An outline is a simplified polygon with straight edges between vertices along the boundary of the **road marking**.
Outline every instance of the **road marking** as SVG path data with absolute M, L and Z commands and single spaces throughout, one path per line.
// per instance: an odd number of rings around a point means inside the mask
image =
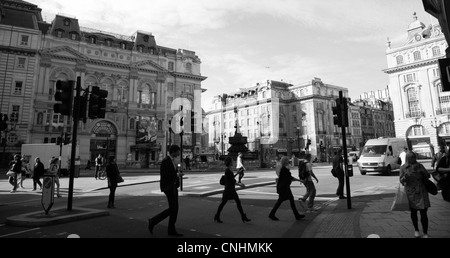
M 0 235 L 0 238 L 6 237 L 14 235 L 16 235 L 32 231 L 38 230 L 41 228 L 37 227 L 39 228 L 35 228 L 31 229 L 18 232 L 8 234 L 4 235 Z

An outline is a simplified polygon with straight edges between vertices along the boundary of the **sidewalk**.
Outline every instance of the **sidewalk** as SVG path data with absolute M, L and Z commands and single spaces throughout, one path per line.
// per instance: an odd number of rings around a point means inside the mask
M 347 200 L 338 200 L 325 207 L 322 211 L 307 228 L 302 236 L 308 238 L 414 238 L 414 229 L 410 215 L 410 211 L 391 211 L 391 207 L 395 194 L 396 189 L 392 189 L 392 193 L 385 193 L 374 195 L 369 195 L 351 196 L 351 201 L 350 210 Z M 427 213 L 429 221 L 428 233 L 431 238 L 450 238 L 450 202 L 444 201 L 440 192 L 434 196 L 429 194 L 431 205 Z M 429 171 L 432 171 L 429 161 L 421 161 Z M 421 235 L 423 234 L 419 213 L 419 227 Z

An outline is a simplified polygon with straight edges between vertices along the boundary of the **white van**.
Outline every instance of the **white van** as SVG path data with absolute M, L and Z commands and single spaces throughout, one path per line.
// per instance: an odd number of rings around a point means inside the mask
M 399 155 L 402 151 L 407 145 L 406 140 L 401 138 L 385 138 L 381 137 L 377 139 L 371 139 L 367 141 L 364 147 L 361 152 L 360 157 L 357 162 L 361 175 L 364 175 L 368 172 L 380 172 L 386 175 L 389 175 L 393 169 L 399 169 L 401 165 L 397 164 Z

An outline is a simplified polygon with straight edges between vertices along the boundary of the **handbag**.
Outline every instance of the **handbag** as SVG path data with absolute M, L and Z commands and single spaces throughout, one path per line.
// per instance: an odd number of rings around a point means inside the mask
M 391 207 L 391 211 L 406 211 L 410 210 L 409 202 L 404 188 L 400 183 L 399 186 L 397 189 L 396 195 L 395 195 L 393 203 Z
M 117 178 L 117 183 L 121 183 L 125 181 L 124 180 L 121 175 L 118 175 Z
M 225 177 L 226 176 L 222 175 L 219 182 L 220 184 L 221 185 L 225 185 Z
M 5 174 L 9 177 L 14 177 L 15 176 L 15 172 L 11 170 L 10 170 Z
M 438 191 L 437 187 L 432 181 L 427 178 L 424 178 L 423 182 L 424 182 L 425 187 L 428 193 L 432 194 L 433 195 L 437 195 Z
M 331 174 L 334 176 L 332 177 L 337 177 L 337 174 L 335 169 L 333 168 L 332 167 Z

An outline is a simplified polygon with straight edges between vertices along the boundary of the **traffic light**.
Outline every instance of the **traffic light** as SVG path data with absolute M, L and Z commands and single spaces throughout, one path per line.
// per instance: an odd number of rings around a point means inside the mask
M 0 131 L 2 131 L 6 130 L 7 126 L 8 117 L 7 114 L 4 114 L 0 113 Z
M 92 89 L 89 100 L 88 117 L 92 119 L 99 118 L 105 118 L 106 108 L 106 97 L 108 96 L 108 92 L 105 90 L 100 90 L 100 88 L 96 86 L 93 86 Z
M 337 99 L 336 100 L 336 106 L 333 106 L 332 108 L 333 118 L 333 122 L 334 124 L 340 126 L 338 127 L 342 127 L 342 120 L 341 103 L 339 98 Z
M 72 136 L 68 133 L 65 133 L 64 138 L 64 145 L 66 145 L 71 143 L 71 139 L 70 136 Z
M 75 110 L 79 110 L 78 118 L 84 122 L 85 124 L 87 121 L 87 97 L 89 93 L 89 92 L 88 88 L 85 93 L 81 96 L 77 97 L 74 98 L 74 113 L 75 111 Z
M 56 145 L 61 145 L 62 143 L 62 138 L 61 137 L 57 137 Z
M 54 104 L 54 112 L 69 116 L 72 115 L 72 114 L 73 93 L 75 81 L 62 81 L 58 80 L 56 84 L 56 91 L 54 96 L 56 101 L 60 101 L 62 103 L 58 103 Z
M 348 122 L 348 104 L 347 98 L 343 98 L 342 104 L 341 106 L 342 118 L 342 122 L 341 120 L 342 127 L 348 127 L 349 123 Z

